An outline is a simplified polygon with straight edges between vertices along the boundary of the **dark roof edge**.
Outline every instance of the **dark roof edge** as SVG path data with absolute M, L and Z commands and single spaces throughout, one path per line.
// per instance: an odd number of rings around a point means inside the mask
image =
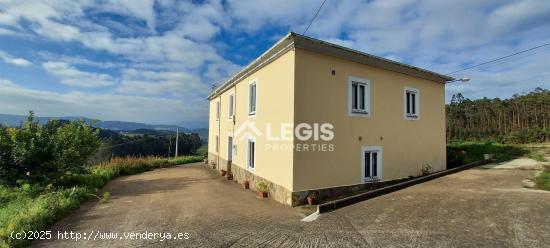
M 208 96 L 207 99 L 211 99 L 226 91 L 230 87 L 251 73 L 260 69 L 266 64 L 282 55 L 292 48 L 298 48 L 314 52 L 325 54 L 343 59 L 360 63 L 379 68 L 429 80 L 442 83 L 453 80 L 454 78 L 417 67 L 405 64 L 355 50 L 331 43 L 295 33 L 291 32 L 281 39 L 260 56 L 246 66 L 222 84 L 214 89 Z
M 398 62 L 384 58 L 348 48 L 328 42 L 295 33 L 290 34 L 295 37 L 294 39 L 295 47 L 315 52 L 321 53 L 364 64 L 379 68 L 401 73 L 412 76 L 418 77 L 432 81 L 444 83 L 448 81 L 454 80 L 454 78 L 449 76 L 444 75 L 417 67 Z

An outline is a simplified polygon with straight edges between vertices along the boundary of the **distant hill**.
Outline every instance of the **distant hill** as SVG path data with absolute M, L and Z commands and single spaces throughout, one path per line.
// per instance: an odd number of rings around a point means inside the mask
M 138 134 L 144 134 L 148 133 L 153 134 L 168 134 L 171 132 L 160 132 L 163 131 L 171 131 L 175 132 L 177 127 L 182 133 L 198 133 L 201 139 L 206 139 L 208 134 L 208 128 L 201 128 L 191 129 L 182 127 L 175 125 L 149 124 L 135 122 L 117 121 L 107 121 L 95 120 L 84 117 L 35 117 L 42 125 L 51 119 L 70 120 L 68 121 L 82 119 L 87 123 L 94 127 L 118 131 L 123 131 Z M 14 127 L 20 126 L 27 118 L 27 116 L 23 115 L 0 114 L 0 124 L 5 126 Z M 154 130 L 159 132 L 152 131 Z

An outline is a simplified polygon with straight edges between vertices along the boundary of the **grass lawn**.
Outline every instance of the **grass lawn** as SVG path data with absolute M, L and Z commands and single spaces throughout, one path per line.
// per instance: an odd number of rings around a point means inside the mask
M 535 178 L 535 181 L 537 188 L 550 191 L 550 166 L 546 166 L 544 170 L 539 176 Z
M 496 161 L 506 161 L 529 154 L 529 151 L 520 145 L 508 145 L 491 142 L 452 142 L 447 145 L 447 162 L 448 168 L 453 168 L 462 165 L 482 160 L 484 159 L 484 154 L 493 154 Z
M 101 196 L 94 195 L 108 182 L 118 176 L 134 174 L 159 168 L 188 163 L 202 161 L 203 156 L 182 156 L 175 158 L 147 157 L 143 158 L 116 158 L 107 163 L 100 164 L 91 168 L 88 174 L 71 176 L 64 181 L 63 185 L 55 186 L 49 185 L 45 187 L 36 185 L 25 184 L 21 187 L 13 188 L 0 187 L 0 247 L 20 247 L 28 244 L 29 240 L 25 239 L 19 240 L 11 238 L 12 232 L 39 231 L 45 231 L 49 226 L 72 210 L 78 208 L 83 201 L 90 198 L 96 198 L 107 201 L 109 195 Z

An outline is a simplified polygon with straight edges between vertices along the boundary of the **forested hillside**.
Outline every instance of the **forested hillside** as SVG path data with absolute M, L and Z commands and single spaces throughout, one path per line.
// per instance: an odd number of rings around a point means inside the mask
M 99 137 L 102 143 L 95 157 L 100 161 L 108 159 L 112 157 L 135 156 L 175 156 L 175 139 L 176 133 L 168 131 L 144 130 L 140 133 L 135 131 L 128 134 L 100 128 Z M 201 140 L 198 134 L 194 133 L 181 133 L 180 131 L 178 141 L 178 155 L 185 155 L 194 154 L 201 146 Z
M 498 98 L 492 99 L 487 98 L 472 100 L 465 98 L 460 93 L 453 96 L 450 104 L 446 105 L 447 124 L 447 137 L 448 141 L 464 140 L 471 141 L 494 141 L 506 143 L 525 143 L 550 141 L 550 91 L 542 88 L 537 88 L 532 92 L 520 95 L 516 94 L 512 98 L 503 100 Z

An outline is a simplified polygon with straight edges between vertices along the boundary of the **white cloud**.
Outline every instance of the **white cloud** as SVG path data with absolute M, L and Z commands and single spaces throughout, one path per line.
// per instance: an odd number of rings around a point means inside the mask
M 146 21 L 148 27 L 152 30 L 154 30 L 156 21 L 155 22 L 154 0 L 130 0 L 132 1 L 124 0 L 110 0 L 112 1 L 103 2 L 97 6 L 95 6 L 99 11 L 104 12 L 109 12 L 121 14 L 128 16 L 132 16 Z
M 68 85 L 86 88 L 103 87 L 107 86 L 114 85 L 116 82 L 113 77 L 107 74 L 96 73 L 90 72 L 82 71 L 64 62 L 58 62 L 50 61 L 42 64 L 42 67 L 49 73 L 59 78 L 61 83 Z
M 107 69 L 112 68 L 121 68 L 126 67 L 126 64 L 118 62 L 106 61 L 105 60 L 101 61 L 97 61 L 91 60 L 81 56 L 71 56 L 56 54 L 46 51 L 41 51 L 36 54 L 45 60 L 50 61 L 54 60 L 60 62 L 64 62 L 68 64 L 75 65 L 81 65 Z
M 13 56 L 2 51 L 0 51 L 0 59 L 1 59 L 6 63 L 13 64 L 11 65 L 21 66 L 25 67 L 33 65 L 32 62 L 31 62 L 27 60 L 26 59 L 13 57 Z
M 321 2 L 314 0 L 294 1 L 208 0 L 203 2 L 166 0 L 112 1 L 83 1 L 54 0 L 32 1 L 0 1 L 0 35 L 26 35 L 63 44 L 81 44 L 88 51 L 110 54 L 108 59 L 115 56 L 117 61 L 103 61 L 96 57 L 38 54 L 47 61 L 42 67 L 60 79 L 61 83 L 83 87 L 105 87 L 115 95 L 156 97 L 164 100 L 177 99 L 204 107 L 203 99 L 212 83 L 218 83 L 242 67 L 224 57 L 223 48 L 235 45 L 233 39 L 258 35 L 275 36 L 287 29 L 302 33 Z M 476 1 L 404 0 L 382 1 L 344 0 L 327 2 L 308 32 L 312 36 L 366 52 L 444 73 L 547 42 L 550 36 L 546 29 L 550 23 L 550 2 L 538 0 L 498 0 Z M 468 97 L 503 96 L 537 85 L 546 76 L 540 76 L 519 86 L 509 82 L 538 75 L 544 70 L 545 50 L 538 50 L 542 55 L 529 56 L 520 64 L 500 64 L 456 74 L 473 78 L 469 85 L 449 85 L 449 93 L 464 91 Z M 98 13 L 114 13 L 129 19 L 126 21 L 89 18 Z M 103 73 L 79 70 L 76 66 L 89 66 L 106 70 L 117 77 Z
M 206 120 L 207 112 L 204 106 L 188 104 L 180 100 L 175 100 L 152 97 L 131 96 L 116 94 L 92 94 L 78 91 L 66 93 L 59 93 L 48 91 L 35 90 L 19 86 L 14 84 L 9 81 L 0 79 L 0 105 L 3 106 L 3 112 L 10 114 L 21 114 L 33 109 L 38 116 L 85 116 L 91 118 L 106 120 L 123 120 L 141 122 L 163 124 L 180 123 L 183 115 L 187 121 L 194 120 Z
M 136 95 L 164 95 L 175 96 L 181 99 L 186 98 L 191 100 L 198 95 L 204 96 L 208 94 L 209 88 L 204 84 L 200 83 L 200 78 L 192 74 L 183 72 L 171 71 L 147 71 L 132 69 L 127 69 L 122 72 L 122 83 L 115 90 L 115 92 L 120 93 Z
M 5 87 L 12 87 L 16 86 L 12 81 L 5 79 L 0 78 L 0 86 Z

